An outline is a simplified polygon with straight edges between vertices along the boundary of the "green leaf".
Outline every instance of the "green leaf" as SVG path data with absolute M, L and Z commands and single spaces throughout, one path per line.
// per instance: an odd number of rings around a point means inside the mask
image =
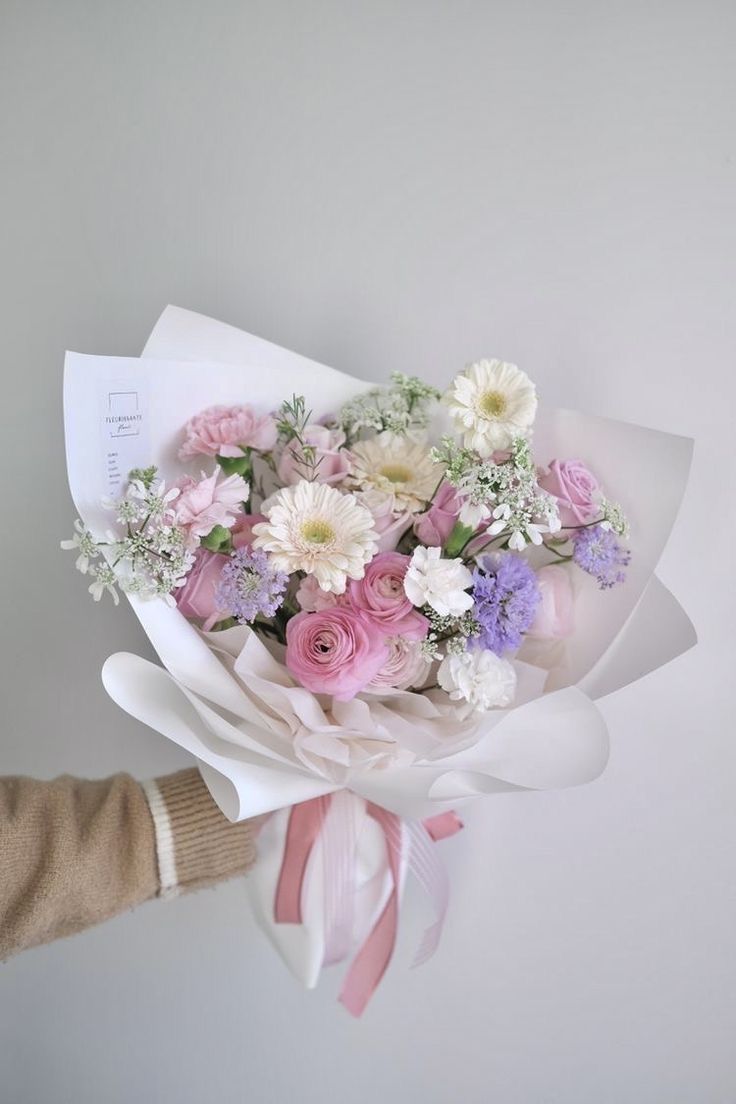
M 223 620 L 215 624 L 212 631 L 223 631 L 237 625 L 238 623 L 237 619 L 232 617 L 228 617 Z
M 201 546 L 211 551 L 227 553 L 231 550 L 231 535 L 229 530 L 220 525 L 216 525 L 207 536 L 201 538 Z
M 457 557 L 473 535 L 474 529 L 463 525 L 458 521 L 454 526 L 445 545 L 444 553 L 447 558 L 453 558 Z
M 252 472 L 252 465 L 250 452 L 246 452 L 242 456 L 236 457 L 231 457 L 217 456 L 217 462 L 227 476 L 236 474 L 248 479 Z

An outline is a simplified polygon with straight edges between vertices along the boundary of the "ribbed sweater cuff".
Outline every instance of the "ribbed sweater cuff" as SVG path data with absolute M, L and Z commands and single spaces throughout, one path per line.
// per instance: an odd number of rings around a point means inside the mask
M 144 783 L 144 787 L 154 821 L 160 890 L 160 896 L 171 896 L 213 884 L 245 872 L 255 861 L 255 828 L 251 821 L 231 824 L 217 807 L 197 769 L 187 769 Z

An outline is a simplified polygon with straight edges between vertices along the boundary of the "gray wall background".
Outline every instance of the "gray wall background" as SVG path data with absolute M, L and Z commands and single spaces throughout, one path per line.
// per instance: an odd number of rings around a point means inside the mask
M 467 831 L 445 848 L 457 890 L 441 950 L 421 972 L 395 966 L 361 1023 L 352 1022 L 335 1003 L 338 978 L 330 974 L 317 993 L 302 993 L 254 929 L 241 883 L 168 904 L 154 903 L 82 936 L 19 956 L 0 968 L 0 1099 L 6 1104 L 238 1101 L 437 1102 L 711 1104 L 736 1100 L 734 1033 L 733 409 L 736 170 L 734 44 L 736 9 L 726 0 L 603 3 L 596 0 L 342 2 L 0 0 L 0 335 L 4 496 L 1 772 L 98 776 L 124 768 L 143 778 L 185 764 L 186 756 L 118 711 L 105 697 L 97 674 L 109 651 L 147 649 L 129 611 L 94 606 L 57 544 L 73 520 L 63 462 L 60 390 L 64 349 L 136 355 L 161 308 L 169 301 L 225 319 L 337 367 L 377 380 L 393 369 L 424 373 L 440 383 L 470 358 L 493 353 L 520 363 L 536 379 L 546 400 L 694 436 L 698 444 L 690 491 L 660 570 L 700 629 L 700 648 L 603 703 L 612 734 L 611 765 L 601 781 L 578 791 L 495 798 L 470 812 Z

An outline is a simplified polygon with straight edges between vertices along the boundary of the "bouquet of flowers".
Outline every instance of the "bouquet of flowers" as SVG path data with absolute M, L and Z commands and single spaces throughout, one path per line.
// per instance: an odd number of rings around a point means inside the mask
M 368 386 L 204 318 L 168 308 L 141 360 L 68 356 L 66 384 L 67 444 L 71 487 L 82 518 L 69 542 L 94 599 L 126 593 L 167 670 L 130 655 L 112 656 L 103 674 L 108 691 L 126 709 L 193 752 L 216 800 L 231 820 L 269 812 L 251 892 L 261 920 L 298 976 L 313 986 L 323 965 L 353 957 L 340 997 L 351 1013 L 360 1014 L 391 959 L 406 874 L 415 875 L 435 910 L 416 961 L 436 948 L 448 899 L 448 882 L 433 844 L 462 827 L 456 810 L 472 797 L 504 790 L 577 784 L 597 776 L 607 760 L 606 726 L 580 684 L 587 678 L 595 695 L 630 680 L 690 645 L 691 629 L 672 597 L 649 577 L 676 510 L 690 457 L 688 443 L 660 434 L 559 412 L 543 421 L 534 384 L 521 369 L 499 360 L 479 360 L 457 373 L 443 393 L 414 376 L 395 373 L 385 387 Z M 643 630 L 645 594 L 666 625 Z M 89 456 L 102 424 L 103 456 Z M 644 639 L 630 645 L 637 614 Z M 622 446 L 629 449 L 623 464 L 610 462 Z M 658 481 L 668 465 L 669 491 Z

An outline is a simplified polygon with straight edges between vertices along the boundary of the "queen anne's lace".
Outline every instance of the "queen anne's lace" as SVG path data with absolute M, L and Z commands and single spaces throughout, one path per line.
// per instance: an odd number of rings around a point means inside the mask
M 483 520 L 492 519 L 487 531 L 490 538 L 507 532 L 509 548 L 521 552 L 528 543 L 541 545 L 544 533 L 557 533 L 561 526 L 556 500 L 539 486 L 529 443 L 520 437 L 516 439 L 507 458 L 495 463 L 491 461 L 480 462 L 470 450 L 458 448 L 452 438 L 445 437 L 439 448 L 433 450 L 434 459 L 446 466 L 446 478 L 466 500 L 467 506 L 461 520 L 473 528 Z
M 141 473 L 134 473 L 123 496 L 117 500 L 106 499 L 103 504 L 113 512 L 119 525 L 125 529 L 122 537 L 111 532 L 107 540 L 97 540 L 78 520 L 75 524 L 76 534 L 71 540 L 60 542 L 65 549 L 78 548 L 80 553 L 76 562 L 77 569 L 93 578 L 89 591 L 97 602 L 108 592 L 117 605 L 117 586 L 127 593 L 145 597 L 162 597 L 172 602 L 171 593 L 183 585 L 194 562 L 194 553 L 188 543 L 186 531 L 173 522 L 172 504 L 180 493 L 176 488 L 166 489 L 165 484 L 155 479 L 155 468 Z

